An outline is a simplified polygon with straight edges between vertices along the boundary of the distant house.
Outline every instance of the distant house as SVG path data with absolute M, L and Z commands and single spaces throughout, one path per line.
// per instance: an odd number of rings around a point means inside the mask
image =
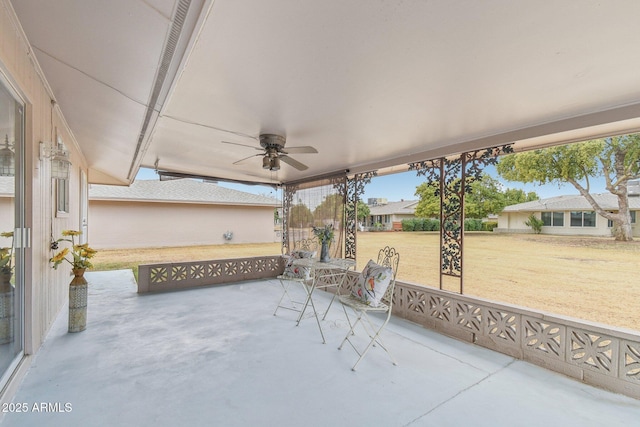
M 135 182 L 130 186 L 91 185 L 89 191 L 90 244 L 97 249 L 203 245 L 227 243 L 262 243 L 278 241 L 274 225 L 274 210 L 281 205 L 277 199 L 221 187 L 214 183 L 182 179 L 169 181 L 144 180 Z
M 596 213 L 584 197 L 580 195 L 565 195 L 507 206 L 498 216 L 498 227 L 493 231 L 497 232 L 528 233 L 532 232 L 531 228 L 525 225 L 528 217 L 533 214 L 544 222 L 541 232 L 545 234 L 568 235 L 578 235 L 611 236 L 612 223 Z M 594 194 L 593 197 L 604 210 L 614 212 L 618 210 L 617 197 L 609 192 L 601 194 Z M 629 196 L 633 232 L 634 236 L 640 236 L 640 229 L 636 224 L 640 209 L 640 196 Z
M 370 214 L 366 219 L 364 226 L 369 230 L 376 229 L 378 224 L 381 229 L 386 230 L 390 230 L 394 229 L 394 224 L 399 225 L 403 219 L 415 219 L 415 210 L 419 200 L 414 200 L 408 201 L 402 200 L 398 202 L 387 202 L 386 199 L 369 199 L 369 204 Z

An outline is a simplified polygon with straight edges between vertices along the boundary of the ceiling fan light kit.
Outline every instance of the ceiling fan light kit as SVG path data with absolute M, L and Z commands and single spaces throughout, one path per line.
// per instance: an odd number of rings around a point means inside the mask
M 308 169 L 307 166 L 289 156 L 290 153 L 307 154 L 313 154 L 318 152 L 315 148 L 310 146 L 290 147 L 285 151 L 284 149 L 286 141 L 285 137 L 274 134 L 262 134 L 258 137 L 261 148 L 251 146 L 232 142 L 222 141 L 223 143 L 242 146 L 255 149 L 260 151 L 264 150 L 264 153 L 242 159 L 233 163 L 237 165 L 245 162 L 245 161 L 257 156 L 262 156 L 262 168 L 266 170 L 277 171 L 280 169 L 280 160 L 301 171 Z
M 272 171 L 278 171 L 280 168 L 280 161 L 278 157 L 273 157 L 268 154 L 263 157 L 263 169 L 266 169 Z

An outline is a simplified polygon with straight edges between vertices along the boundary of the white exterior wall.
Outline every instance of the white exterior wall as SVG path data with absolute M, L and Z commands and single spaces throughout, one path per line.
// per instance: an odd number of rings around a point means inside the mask
M 208 204 L 120 201 L 90 200 L 89 209 L 91 236 L 91 246 L 98 249 L 157 247 L 245 243 L 270 243 L 275 241 L 274 220 L 274 207 L 266 206 L 235 206 Z M 222 235 L 228 231 L 233 232 L 233 238 L 228 242 Z
M 26 162 L 25 227 L 31 229 L 31 247 L 26 250 L 25 290 L 25 344 L 25 355 L 34 354 L 42 343 L 53 321 L 68 298 L 69 271 L 62 269 L 55 271 L 50 268 L 48 260 L 53 254 L 49 249 L 50 235 L 57 236 L 62 229 L 79 229 L 79 178 L 81 171 L 86 171 L 86 164 L 60 110 L 52 104 L 52 93 L 34 57 L 11 5 L 7 0 L 0 0 L 0 74 L 25 105 L 25 152 Z M 70 214 L 60 217 L 55 216 L 52 200 L 54 193 L 50 172 L 50 161 L 39 159 L 39 141 L 51 142 L 55 140 L 56 130 L 70 152 L 73 165 L 70 180 Z M 29 364 L 31 358 L 27 358 L 8 385 L 0 400 L 8 398 Z
M 531 232 L 531 228 L 525 225 L 525 223 L 528 219 L 529 213 L 515 212 L 503 212 L 498 215 L 498 227 L 493 232 L 497 232 L 526 233 Z
M 608 220 L 599 215 L 596 215 L 596 227 L 583 227 L 571 226 L 571 221 L 570 212 L 566 211 L 564 214 L 563 226 L 542 226 L 542 234 L 564 235 L 587 236 L 596 236 L 605 237 L 612 236 L 611 230 L 608 226 Z M 498 218 L 498 228 L 494 231 L 499 232 L 531 232 L 531 228 L 524 224 L 527 220 L 531 212 L 502 212 Z M 636 223 L 632 227 L 634 237 L 640 236 L 640 228 Z M 541 218 L 541 212 L 535 212 L 536 218 Z M 638 219 L 640 219 L 640 213 L 638 213 Z

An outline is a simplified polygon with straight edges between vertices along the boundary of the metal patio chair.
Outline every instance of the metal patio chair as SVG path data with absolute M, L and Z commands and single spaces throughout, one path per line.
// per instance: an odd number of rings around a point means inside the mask
M 294 242 L 294 249 L 287 255 L 282 255 L 285 259 L 285 269 L 283 273 L 277 276 L 283 291 L 280 299 L 273 314 L 275 316 L 280 308 L 298 312 L 301 316 L 305 301 L 296 301 L 294 296 L 290 293 L 292 285 L 296 283 L 302 284 L 306 292 L 307 286 L 312 280 L 309 270 L 302 267 L 293 266 L 294 261 L 297 259 L 314 257 L 317 251 L 318 244 L 314 237 Z
M 393 297 L 399 261 L 399 253 L 393 248 L 387 246 L 379 251 L 377 262 L 370 261 L 360 275 L 354 289 L 350 295 L 343 295 L 338 297 L 341 303 L 350 326 L 349 330 L 338 349 L 342 348 L 347 341 L 360 357 L 351 369 L 355 371 L 357 366 L 373 346 L 380 346 L 389 356 L 393 364 L 397 365 L 396 360 L 381 340 L 381 333 L 390 320 L 393 304 Z M 369 338 L 369 342 L 363 349 L 359 349 L 352 341 L 355 337 L 355 330 L 359 324 Z M 368 313 L 377 313 L 386 314 L 382 324 L 376 325 L 368 315 Z M 348 306 L 356 316 L 355 321 L 352 322 L 347 311 Z M 388 280 L 386 289 L 383 287 Z

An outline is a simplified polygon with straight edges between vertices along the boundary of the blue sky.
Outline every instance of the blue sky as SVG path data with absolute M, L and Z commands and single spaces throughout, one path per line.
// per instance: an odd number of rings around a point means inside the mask
M 414 171 L 407 172 L 373 178 L 371 183 L 365 187 L 365 193 L 362 198 L 365 202 L 369 198 L 385 198 L 389 201 L 412 200 L 417 199 L 415 192 L 416 187 L 425 181 L 425 177 L 418 177 Z M 571 184 L 566 184 L 559 187 L 557 184 L 548 184 L 544 186 L 505 181 L 499 177 L 493 166 L 489 166 L 484 171 L 501 182 L 506 186 L 504 187 L 522 189 L 527 192 L 535 191 L 541 199 L 561 195 L 579 194 Z M 253 186 L 220 182 L 219 185 L 226 187 L 257 194 L 269 195 L 275 197 L 280 197 L 273 188 L 265 186 Z M 142 168 L 136 178 L 137 180 L 152 179 L 159 179 L 154 170 Z M 591 193 L 606 192 L 603 179 L 591 180 Z

